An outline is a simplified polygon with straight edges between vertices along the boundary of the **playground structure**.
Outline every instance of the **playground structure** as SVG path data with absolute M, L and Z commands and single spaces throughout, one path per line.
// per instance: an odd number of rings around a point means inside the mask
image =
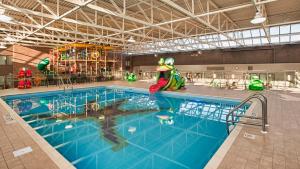
M 296 71 L 282 71 L 278 72 L 256 71 L 227 71 L 221 70 L 223 71 L 199 71 L 189 72 L 181 71 L 181 75 L 186 79 L 186 85 L 205 86 L 224 89 L 244 90 L 248 90 L 249 85 L 251 81 L 251 76 L 256 75 L 262 80 L 264 85 L 265 89 L 274 90 L 286 90 L 294 88 L 300 88 L 300 73 Z M 150 83 L 154 83 L 156 81 L 156 77 L 157 71 L 150 71 L 148 68 L 146 71 L 140 70 L 135 71 L 140 73 L 138 77 L 139 81 Z
M 122 66 L 121 59 L 121 53 L 112 47 L 108 46 L 90 44 L 78 43 L 72 43 L 74 44 L 69 44 L 61 47 L 53 49 L 52 53 L 52 57 L 50 65 L 55 75 L 62 75 L 66 76 L 77 75 L 86 76 L 96 78 L 100 78 L 108 80 L 112 80 Z
M 174 59 L 172 58 L 165 58 L 167 59 L 161 58 L 158 63 L 159 65 L 156 70 L 157 70 L 157 74 L 156 76 L 157 80 L 156 84 L 152 85 L 151 85 L 149 89 L 150 93 L 154 93 L 160 90 L 177 90 L 183 88 L 185 85 L 185 80 L 174 66 Z

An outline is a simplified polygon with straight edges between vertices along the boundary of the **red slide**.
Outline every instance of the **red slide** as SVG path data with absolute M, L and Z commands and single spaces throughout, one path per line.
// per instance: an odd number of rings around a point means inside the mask
M 168 81 L 168 80 L 164 78 L 160 78 L 157 82 L 157 84 L 151 85 L 149 89 L 150 93 L 152 94 L 158 91 L 163 87 L 166 85 L 167 85 Z

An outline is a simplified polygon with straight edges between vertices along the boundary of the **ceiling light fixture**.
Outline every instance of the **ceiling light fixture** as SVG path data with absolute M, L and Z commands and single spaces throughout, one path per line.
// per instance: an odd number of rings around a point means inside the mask
M 136 42 L 134 38 L 133 37 L 132 35 L 128 40 L 128 42 L 133 43 L 135 43 Z
M 9 23 L 12 21 L 12 18 L 8 16 L 5 15 L 4 12 L 5 14 L 5 9 L 4 8 L 0 8 L 0 22 L 4 22 Z
M 9 23 L 12 21 L 12 18 L 8 16 L 1 14 L 0 17 L 0 22 L 4 22 Z
M 257 11 L 254 17 L 250 22 L 253 24 L 258 24 L 262 23 L 266 21 L 266 17 L 262 16 L 262 14 L 258 11 Z

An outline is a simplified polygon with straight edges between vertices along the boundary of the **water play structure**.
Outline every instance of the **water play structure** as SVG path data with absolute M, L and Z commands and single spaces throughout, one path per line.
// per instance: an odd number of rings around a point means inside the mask
M 50 60 L 49 58 L 45 58 L 41 60 L 37 65 L 37 69 L 40 71 L 44 73 L 46 73 L 50 70 L 47 69 L 48 64 L 49 66 Z
M 154 93 L 160 90 L 177 90 L 185 86 L 185 82 L 184 78 L 183 78 L 175 67 L 174 64 L 174 59 L 172 58 L 165 58 L 167 59 L 161 58 L 158 63 L 159 63 L 159 65 L 156 70 L 157 70 L 157 83 L 153 85 L 151 85 L 149 89 L 150 93 Z
M 248 89 L 250 90 L 257 91 L 265 90 L 264 89 L 264 82 L 262 80 L 261 81 L 257 75 L 253 75 L 252 77 L 251 75 L 250 82 Z

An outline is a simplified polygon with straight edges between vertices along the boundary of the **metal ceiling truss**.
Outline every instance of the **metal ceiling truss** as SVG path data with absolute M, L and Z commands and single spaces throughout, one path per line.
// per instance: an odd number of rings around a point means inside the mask
M 233 30 L 241 30 L 240 26 L 228 14 L 229 12 L 246 8 L 260 7 L 263 15 L 267 16 L 266 4 L 277 1 L 278 0 L 256 0 L 230 6 L 220 7 L 212 0 L 146 0 L 137 0 L 133 3 L 125 0 L 110 0 L 106 1 L 94 0 L 51 0 L 47 1 L 41 0 L 28 0 L 28 2 L 17 0 L 10 1 L 0 1 L 0 7 L 4 8 L 8 11 L 8 15 L 14 18 L 14 23 L 5 24 L 1 23 L 0 36 L 3 37 L 8 34 L 17 39 L 10 44 L 20 43 L 25 44 L 36 44 L 54 46 L 75 42 L 86 42 L 106 44 L 120 47 L 131 52 L 138 49 L 142 52 L 162 50 L 172 47 L 179 50 L 194 50 L 207 47 L 216 48 L 221 48 L 225 45 L 224 41 L 230 45 L 245 46 L 242 34 L 230 33 Z M 264 31 L 269 43 L 271 42 L 268 26 L 268 21 L 260 26 Z M 132 35 L 137 42 L 132 44 L 128 43 L 127 40 Z

